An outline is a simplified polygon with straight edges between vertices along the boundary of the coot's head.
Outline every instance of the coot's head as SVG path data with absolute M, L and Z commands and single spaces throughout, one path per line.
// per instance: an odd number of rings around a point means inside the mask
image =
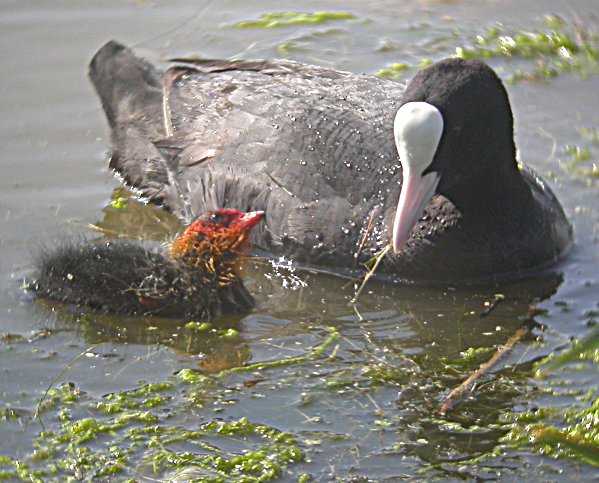
M 189 225 L 182 235 L 173 241 L 171 245 L 171 252 L 174 259 L 193 265 L 206 264 L 210 265 L 222 260 L 230 260 L 244 251 L 249 245 L 249 236 L 252 230 L 264 217 L 264 211 L 242 212 L 235 209 L 218 209 L 201 217 Z
M 403 170 L 403 182 L 393 228 L 393 248 L 396 253 L 400 251 L 408 239 L 413 228 L 428 203 L 437 192 L 452 200 L 468 200 L 468 193 L 474 190 L 487 189 L 516 170 L 515 149 L 513 138 L 513 118 L 507 94 L 503 85 L 493 70 L 482 62 L 457 59 L 445 59 L 418 73 L 408 85 L 395 119 L 394 132 L 397 147 Z

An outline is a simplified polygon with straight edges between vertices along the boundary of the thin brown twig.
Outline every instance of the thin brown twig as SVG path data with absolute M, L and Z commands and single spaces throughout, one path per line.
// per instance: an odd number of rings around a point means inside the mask
M 123 233 L 115 231 L 110 229 L 104 228 L 94 224 L 88 223 L 71 222 L 70 224 L 74 226 L 86 228 L 99 233 L 113 235 L 119 237 L 123 237 L 124 235 Z
M 286 193 L 290 196 L 295 198 L 297 196 L 296 195 L 292 193 L 289 189 L 282 184 L 282 182 L 275 178 L 272 174 L 268 173 L 265 174 L 280 188 Z
M 370 215 L 366 230 L 361 240 L 355 255 L 355 259 L 354 264 L 357 263 L 360 254 L 367 241 L 371 231 L 374 225 L 374 219 L 376 215 L 376 210 L 373 210 Z
M 366 273 L 358 290 L 350 302 L 351 304 L 355 304 L 357 300 L 361 294 L 367 283 L 369 279 L 373 276 L 379 265 L 390 249 L 392 247 L 388 244 L 384 249 L 379 252 L 375 258 L 375 262 L 371 269 Z
M 530 333 L 530 329 L 525 327 L 521 327 L 513 334 L 505 344 L 498 348 L 491 358 L 486 362 L 480 365 L 478 369 L 465 380 L 448 395 L 444 403 L 438 412 L 444 416 L 459 400 L 463 398 L 466 392 L 470 390 L 474 383 L 490 370 L 499 360 L 516 346 L 526 335 Z

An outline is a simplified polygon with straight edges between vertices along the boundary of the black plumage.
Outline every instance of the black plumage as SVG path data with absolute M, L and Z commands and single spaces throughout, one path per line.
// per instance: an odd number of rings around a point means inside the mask
M 210 213 L 195 221 L 171 243 L 149 244 L 131 240 L 92 242 L 84 240 L 71 240 L 41 252 L 36 263 L 36 273 L 30 287 L 38 296 L 77 306 L 90 308 L 100 312 L 118 314 L 213 318 L 222 314 L 246 311 L 254 306 L 254 299 L 243 284 L 238 272 L 241 258 L 249 243 L 250 230 L 264 217 L 263 212 L 243 213 L 237 210 L 221 210 Z
M 466 283 L 518 277 L 552 264 L 569 248 L 573 233 L 560 205 L 548 186 L 529 169 L 516 163 L 511 109 L 505 89 L 495 73 L 482 62 L 451 59 L 436 64 L 416 75 L 406 88 L 392 81 L 288 61 L 211 61 L 177 59 L 163 72 L 117 42 L 110 42 L 98 51 L 90 65 L 90 76 L 101 99 L 109 121 L 113 145 L 112 167 L 131 185 L 185 220 L 220 206 L 266 211 L 266 224 L 256 231 L 255 243 L 262 248 L 301 261 L 347 268 L 367 259 L 388 244 L 402 181 L 402 169 L 393 138 L 393 119 L 399 107 L 406 102 L 425 101 L 440 109 L 446 124 L 431 168 L 442 176 L 437 191 L 401 252 L 388 254 L 381 268 L 403 280 Z

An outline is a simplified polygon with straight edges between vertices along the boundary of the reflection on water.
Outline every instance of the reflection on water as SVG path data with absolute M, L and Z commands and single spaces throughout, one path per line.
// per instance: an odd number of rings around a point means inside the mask
M 337 321 L 351 331 L 363 324 L 374 324 L 378 332 L 385 329 L 381 322 L 390 326 L 392 335 L 397 337 L 397 322 L 409 323 L 416 344 L 425 346 L 436 341 L 445 341 L 443 348 L 451 352 L 480 344 L 480 333 L 495 332 L 500 339 L 506 335 L 500 331 L 517 328 L 529 314 L 532 304 L 543 301 L 555 293 L 562 280 L 561 272 L 553 271 L 528 279 L 503 285 L 494 284 L 487 287 L 439 287 L 425 290 L 421 287 L 396 285 L 371 280 L 356 304 L 349 304 L 361 282 L 346 275 L 338 275 L 309 268 L 293 267 L 292 275 L 302 282 L 294 286 L 290 285 L 280 265 L 273 267 L 268 258 L 250 258 L 246 260 L 243 273 L 249 287 L 258 299 L 260 311 L 282 318 L 324 318 Z M 125 189 L 119 188 L 114 191 L 111 204 L 103 210 L 103 219 L 94 225 L 107 238 L 122 237 L 154 240 L 163 243 L 174 237 L 181 227 L 176 218 L 153 206 L 140 204 Z M 109 339 L 120 326 L 126 335 L 123 341 L 142 343 L 166 342 L 165 333 L 170 332 L 182 322 L 156 317 L 128 318 L 98 315 L 89 312 L 84 315 L 85 322 L 108 328 Z M 227 316 L 215 322 L 239 326 L 239 321 L 233 322 L 238 316 Z M 145 330 L 148 325 L 155 326 L 162 338 Z M 282 309 L 280 302 L 283 298 L 287 301 Z M 184 345 L 178 343 L 173 345 L 181 349 Z M 199 353 L 194 348 L 188 353 Z

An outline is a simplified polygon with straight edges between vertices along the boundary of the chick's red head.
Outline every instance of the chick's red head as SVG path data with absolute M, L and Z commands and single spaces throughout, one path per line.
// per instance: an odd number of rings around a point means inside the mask
M 235 209 L 219 209 L 209 213 L 193 222 L 171 245 L 172 257 L 178 260 L 183 260 L 194 265 L 202 263 L 213 263 L 214 257 L 230 258 L 239 255 L 249 248 L 249 236 L 251 231 L 264 217 L 264 211 L 241 212 Z

